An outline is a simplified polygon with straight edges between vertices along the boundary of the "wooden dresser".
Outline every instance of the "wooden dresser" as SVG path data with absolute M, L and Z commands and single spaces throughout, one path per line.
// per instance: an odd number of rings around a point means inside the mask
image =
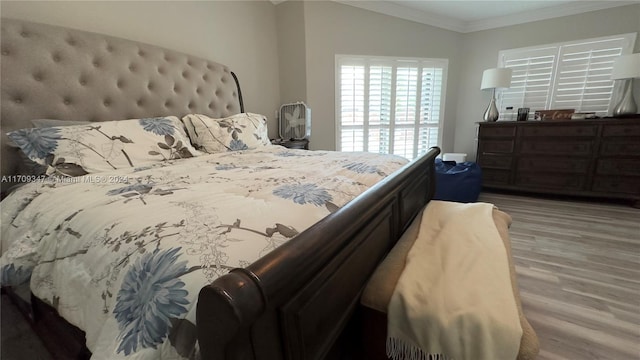
M 640 205 L 640 116 L 622 119 L 605 118 L 594 120 L 501 122 L 479 122 L 477 162 L 483 170 L 483 186 L 489 188 L 516 190 L 540 193 L 627 199 L 632 200 L 636 206 Z

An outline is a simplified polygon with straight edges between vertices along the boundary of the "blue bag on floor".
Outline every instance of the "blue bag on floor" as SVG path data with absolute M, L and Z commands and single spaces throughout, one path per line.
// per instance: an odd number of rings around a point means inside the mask
M 436 183 L 436 191 L 433 199 L 466 203 L 471 202 L 476 202 L 482 188 L 482 173 L 480 168 L 475 162 L 467 162 L 457 163 L 454 161 L 443 161 L 438 158 L 435 161 Z

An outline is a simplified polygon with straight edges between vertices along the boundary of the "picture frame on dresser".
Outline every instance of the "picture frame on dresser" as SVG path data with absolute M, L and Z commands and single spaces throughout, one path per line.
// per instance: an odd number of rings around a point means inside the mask
M 533 193 L 629 200 L 635 207 L 640 207 L 640 114 L 634 117 L 589 119 L 585 120 L 562 120 L 547 122 L 513 122 L 479 123 L 478 136 L 477 162 L 483 170 L 483 187 L 490 189 L 500 189 Z

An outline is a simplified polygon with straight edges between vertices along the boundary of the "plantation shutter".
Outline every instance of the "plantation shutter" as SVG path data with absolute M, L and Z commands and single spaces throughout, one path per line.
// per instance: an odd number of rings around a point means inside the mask
M 447 61 L 435 59 L 398 59 L 371 57 L 336 56 L 337 82 L 336 86 L 337 108 L 337 148 L 341 151 L 363 151 L 394 154 L 412 159 L 425 152 L 431 147 L 438 145 L 442 120 L 442 110 L 444 102 L 443 89 L 445 82 Z
M 341 143 L 346 144 L 344 151 L 362 151 L 364 147 L 364 131 L 363 127 L 364 121 L 364 65 L 346 64 L 342 66 L 340 75 L 341 93 L 340 105 L 342 117 L 343 130 L 341 133 Z
M 557 48 L 553 47 L 536 49 L 529 49 L 521 51 L 516 51 L 504 53 L 501 57 L 502 63 L 501 67 L 512 68 L 512 74 L 511 87 L 507 89 L 502 90 L 499 103 L 500 120 L 512 120 L 513 112 L 506 111 L 508 106 L 515 110 L 520 107 L 528 107 L 531 109 L 546 109 L 550 98 L 554 75 L 554 67 L 556 60 L 557 52 Z
M 615 58 L 622 54 L 624 38 L 616 38 L 602 41 L 594 41 L 577 44 L 573 44 L 562 46 L 559 51 L 559 61 L 555 92 L 549 108 L 554 109 L 559 108 L 574 109 L 584 112 L 596 112 L 600 117 L 607 114 L 613 93 L 614 83 L 611 79 L 612 67 Z
M 613 36 L 535 47 L 500 51 L 498 66 L 512 68 L 513 72 L 511 87 L 501 91 L 498 102 L 501 120 L 513 120 L 518 107 L 529 107 L 531 119 L 535 110 L 552 109 L 573 109 L 577 112 L 594 112 L 599 116 L 605 116 L 609 111 L 612 100 L 617 93 L 611 76 L 613 60 L 623 54 L 631 53 L 635 43 L 636 33 Z M 512 107 L 511 111 L 506 109 Z

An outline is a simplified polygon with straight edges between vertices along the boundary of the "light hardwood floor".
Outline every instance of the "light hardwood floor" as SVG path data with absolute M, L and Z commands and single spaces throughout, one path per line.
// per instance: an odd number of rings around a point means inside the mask
M 492 203 L 511 215 L 513 220 L 510 230 L 514 256 L 524 313 L 539 336 L 541 348 L 539 360 L 562 359 L 577 360 L 606 359 L 615 360 L 640 360 L 640 210 L 625 205 L 545 199 L 501 194 L 483 193 L 479 201 Z

